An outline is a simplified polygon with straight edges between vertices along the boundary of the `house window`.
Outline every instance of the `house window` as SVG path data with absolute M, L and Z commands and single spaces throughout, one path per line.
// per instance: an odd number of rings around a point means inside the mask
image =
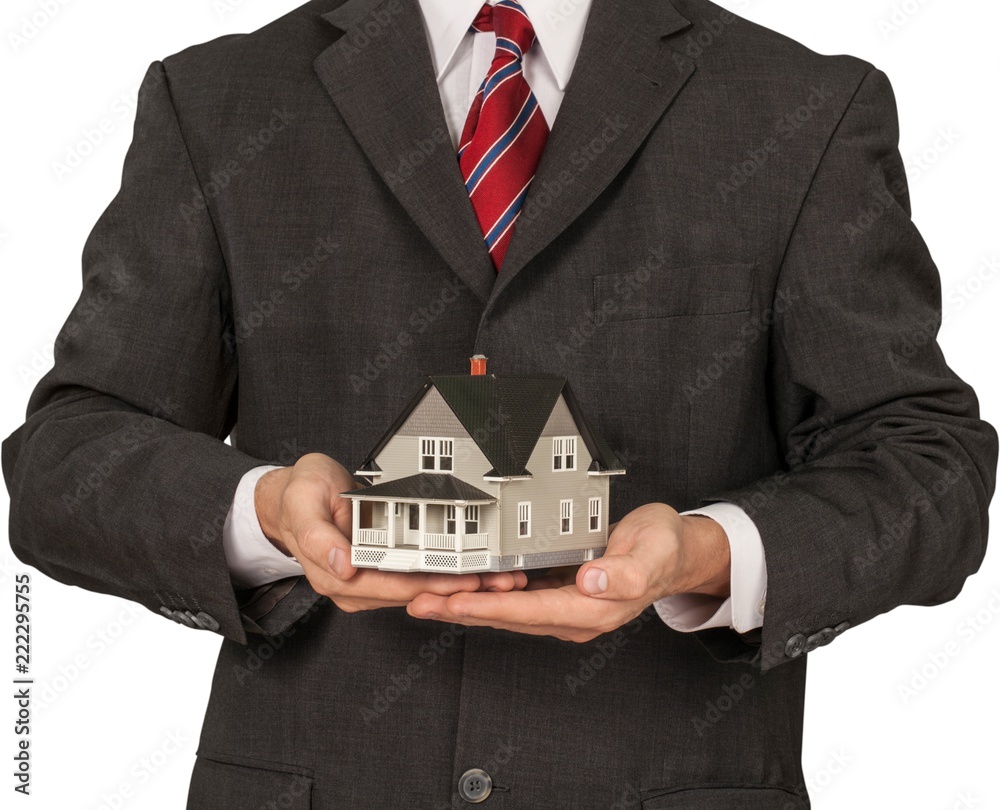
M 396 502 L 393 504 L 394 510 L 394 517 L 400 517 L 402 513 L 402 505 L 400 502 Z
M 435 451 L 436 445 L 436 440 L 432 439 L 421 439 L 420 442 L 421 449 L 420 468 L 423 471 L 431 471 L 436 469 L 436 455 Z
M 420 510 L 418 504 L 409 504 L 409 529 L 412 531 L 418 531 L 420 528 Z
M 553 471 L 571 471 L 576 469 L 576 437 L 555 437 L 553 440 Z
M 593 497 L 589 499 L 588 507 L 589 523 L 589 532 L 595 532 L 600 531 L 601 527 L 601 497 Z
M 465 534 L 477 534 L 479 531 L 479 505 L 471 505 L 465 507 Z M 456 507 L 453 505 L 445 505 L 445 534 L 456 534 Z
M 477 505 L 470 505 L 465 507 L 465 534 L 475 534 L 479 533 L 479 514 L 480 507 Z
M 573 500 L 560 500 L 560 534 L 572 534 L 572 524 Z
M 451 471 L 453 468 L 453 440 L 447 439 L 438 439 L 438 469 L 442 471 Z
M 454 440 L 445 438 L 420 438 L 419 442 L 420 452 L 419 466 L 421 471 L 428 472 L 434 472 L 438 471 L 449 472 L 453 470 L 453 458 Z
M 518 504 L 518 538 L 527 538 L 531 536 L 531 502 L 522 502 Z

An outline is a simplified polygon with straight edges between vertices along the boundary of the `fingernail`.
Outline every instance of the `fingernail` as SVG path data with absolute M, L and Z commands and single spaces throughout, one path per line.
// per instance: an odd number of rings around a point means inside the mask
M 345 555 L 342 549 L 338 548 L 333 549 L 329 556 L 329 564 L 332 571 L 337 577 L 343 577 L 343 570 L 345 562 Z
M 583 588 L 589 594 L 595 594 L 604 593 L 608 587 L 608 575 L 604 570 L 594 567 L 585 572 L 583 579 Z

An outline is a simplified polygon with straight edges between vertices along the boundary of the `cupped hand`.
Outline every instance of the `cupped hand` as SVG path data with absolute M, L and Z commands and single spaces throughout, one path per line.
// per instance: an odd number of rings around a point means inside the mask
M 451 594 L 425 593 L 414 598 L 407 609 L 413 617 L 477 626 L 487 626 L 526 634 L 551 636 L 568 641 L 585 642 L 623 626 L 660 598 L 681 593 L 701 593 L 724 598 L 728 596 L 730 563 L 728 539 L 719 524 L 707 517 L 682 516 L 666 504 L 648 504 L 631 512 L 612 528 L 605 556 L 578 567 L 556 569 L 529 582 L 526 588 L 493 593 L 459 592 Z
M 314 453 L 303 456 L 294 466 L 269 471 L 258 482 L 255 493 L 255 505 L 261 528 L 274 545 L 300 563 L 311 586 L 316 592 L 328 597 L 344 612 L 354 612 L 379 608 L 405 606 L 421 594 L 445 598 L 454 594 L 481 591 L 495 593 L 524 587 L 528 579 L 523 572 L 474 574 L 399 573 L 357 568 L 351 564 L 350 544 L 352 501 L 339 494 L 361 487 L 342 465 L 326 455 Z

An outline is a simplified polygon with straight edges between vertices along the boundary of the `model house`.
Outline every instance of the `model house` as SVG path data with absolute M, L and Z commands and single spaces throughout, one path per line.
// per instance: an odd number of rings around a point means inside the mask
M 371 485 L 342 495 L 353 500 L 352 564 L 382 570 L 454 572 L 495 571 L 577 564 L 601 555 L 606 547 L 610 476 L 626 472 L 614 452 L 589 424 L 565 379 L 551 375 L 487 375 L 484 356 L 475 356 L 471 374 L 430 376 L 355 473 Z

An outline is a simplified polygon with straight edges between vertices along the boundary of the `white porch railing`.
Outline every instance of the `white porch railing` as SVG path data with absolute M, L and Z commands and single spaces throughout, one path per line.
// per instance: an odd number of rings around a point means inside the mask
M 363 528 L 358 530 L 358 542 L 365 545 L 388 546 L 388 531 L 384 529 L 375 529 Z
M 454 541 L 455 535 L 437 534 L 427 533 L 425 536 L 425 547 L 429 549 L 454 549 Z
M 463 537 L 463 550 L 484 549 L 488 548 L 489 535 L 486 533 L 479 533 L 475 534 L 468 534 Z
M 456 534 L 443 534 L 425 533 L 425 545 L 426 549 L 455 550 L 456 544 Z M 462 545 L 463 550 L 488 549 L 488 533 L 464 534 Z

